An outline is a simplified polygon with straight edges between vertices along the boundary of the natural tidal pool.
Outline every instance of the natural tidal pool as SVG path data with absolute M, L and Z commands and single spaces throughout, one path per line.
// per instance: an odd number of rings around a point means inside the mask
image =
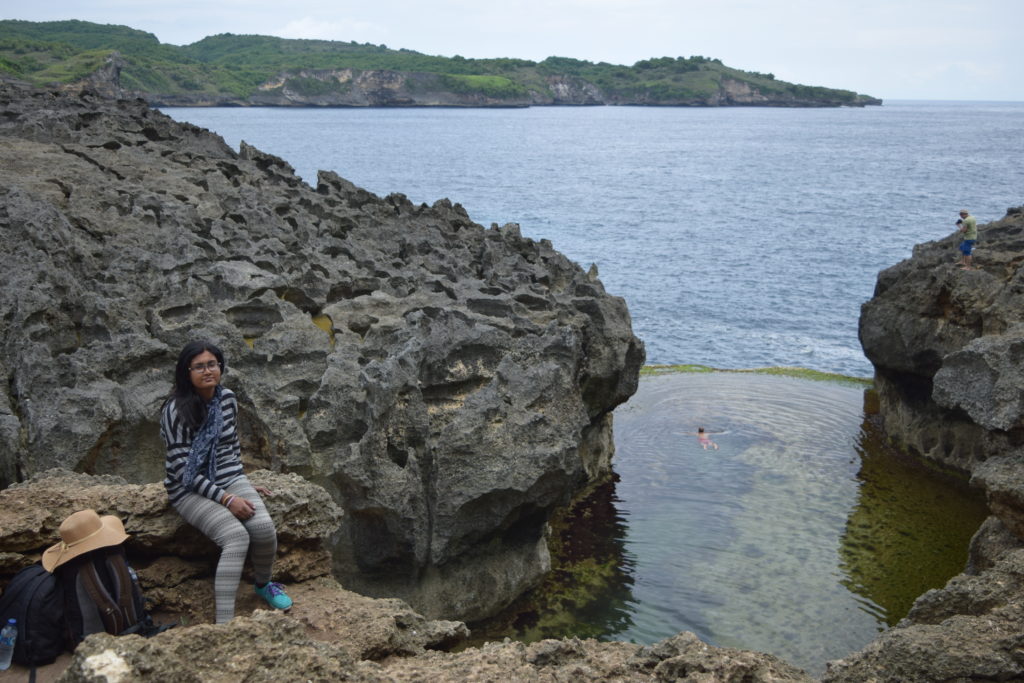
M 528 641 L 573 635 L 648 644 L 687 629 L 713 645 L 767 651 L 818 675 L 826 663 L 859 649 L 906 614 L 917 595 L 942 585 L 965 566 L 969 540 L 987 514 L 983 499 L 962 480 L 903 457 L 887 447 L 865 410 L 865 387 L 782 376 L 716 372 L 642 377 L 638 393 L 615 413 L 615 478 L 592 492 L 553 526 L 554 571 L 545 584 L 489 623 L 473 625 L 476 639 L 507 637 Z M 702 444 L 695 433 L 703 425 L 718 448 Z

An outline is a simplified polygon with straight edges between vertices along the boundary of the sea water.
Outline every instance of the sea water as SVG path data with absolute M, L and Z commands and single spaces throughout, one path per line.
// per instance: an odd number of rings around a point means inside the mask
M 308 183 L 315 184 L 318 169 L 330 170 L 377 194 L 403 193 L 416 203 L 448 198 L 463 205 L 479 224 L 518 222 L 527 237 L 552 239 L 555 247 L 587 269 L 594 262 L 608 291 L 627 300 L 636 334 L 645 341 L 650 364 L 699 363 L 721 368 L 795 366 L 865 377 L 873 372 L 856 338 L 859 308 L 872 294 L 877 272 L 909 256 L 914 244 L 951 235 L 959 208 L 969 208 L 981 224 L 1002 217 L 1008 207 L 1024 204 L 1024 103 L 896 102 L 879 107 L 824 109 L 746 108 L 543 107 L 524 109 L 390 109 L 174 108 L 164 112 L 220 133 L 236 150 L 241 140 L 287 160 Z M 977 261 L 985 262 L 982 238 Z

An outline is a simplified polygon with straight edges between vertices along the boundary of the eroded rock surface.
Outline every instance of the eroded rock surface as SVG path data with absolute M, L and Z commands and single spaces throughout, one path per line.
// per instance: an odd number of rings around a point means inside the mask
M 92 508 L 102 515 L 115 515 L 121 519 L 130 538 L 125 545 L 147 587 L 169 589 L 178 584 L 171 576 L 180 576 L 182 581 L 199 576 L 211 576 L 218 554 L 216 545 L 187 523 L 168 504 L 163 484 L 130 484 L 115 475 L 93 476 L 54 469 L 0 491 L 0 575 L 8 576 L 40 559 L 44 550 L 60 540 L 59 526 L 72 512 Z M 269 511 L 277 528 L 281 560 L 275 565 L 275 575 L 286 581 L 301 581 L 332 574 L 328 541 L 341 525 L 342 512 L 322 487 L 313 484 L 294 474 L 280 474 L 263 470 L 250 473 L 251 480 L 270 489 L 273 495 L 267 499 Z M 212 587 L 201 592 L 212 598 Z M 197 605 L 206 598 L 196 597 Z
M 66 516 L 85 507 L 121 518 L 130 537 L 124 546 L 158 622 L 179 622 L 178 634 L 159 645 L 140 639 L 143 678 L 168 674 L 157 665 L 161 659 L 182 657 L 174 663 L 186 669 L 169 680 L 208 680 L 205 665 L 217 666 L 218 658 L 188 666 L 190 654 L 202 649 L 231 651 L 231 644 L 252 636 L 254 627 L 247 618 L 255 613 L 257 623 L 266 604 L 254 594 L 248 572 L 240 585 L 236 605 L 237 620 L 230 627 L 214 628 L 213 575 L 219 550 L 170 508 L 162 484 L 128 484 L 114 475 L 93 476 L 52 469 L 0 492 L 0 574 L 5 580 L 22 567 L 38 560 L 42 551 L 60 539 L 58 527 Z M 272 490 L 267 506 L 278 530 L 279 550 L 274 577 L 285 582 L 295 603 L 286 622 L 273 622 L 283 630 L 266 642 L 280 644 L 280 656 L 296 656 L 296 666 L 308 666 L 311 677 L 321 676 L 320 653 L 329 652 L 333 663 L 423 654 L 428 648 L 451 647 L 469 636 L 463 622 L 428 620 L 399 599 L 373 599 L 345 590 L 332 576 L 328 540 L 337 529 L 343 514 L 324 489 L 296 475 L 257 471 L 250 474 L 251 480 Z M 104 665 L 110 654 L 83 665 L 89 680 L 102 680 L 105 671 L 120 675 L 121 665 Z M 220 672 L 236 681 L 241 666 L 252 662 L 238 650 L 239 661 Z M 302 644 L 302 655 L 289 648 L 296 637 Z
M 687 632 L 648 647 L 624 643 L 601 643 L 591 640 L 549 640 L 529 645 L 514 642 L 492 643 L 455 654 L 429 652 L 413 657 L 393 657 L 380 661 L 358 660 L 342 645 L 311 640 L 298 623 L 283 614 L 262 611 L 249 618 L 237 618 L 225 627 L 206 626 L 180 631 L 173 630 L 147 641 L 135 636 L 117 638 L 103 634 L 91 636 L 79 646 L 61 682 L 88 681 L 221 681 L 340 680 L 370 682 L 387 681 L 429 681 L 459 683 L 466 681 L 680 681 L 727 683 L 804 683 L 812 680 L 799 670 L 771 656 L 708 646 Z
M 248 465 L 298 474 L 323 486 L 346 513 L 334 543 L 335 572 L 347 585 L 370 594 L 403 596 L 432 616 L 481 618 L 533 584 L 548 565 L 543 530 L 549 512 L 585 483 L 606 475 L 611 454 L 611 410 L 633 394 L 644 355 L 622 299 L 606 294 L 601 283 L 542 241 L 524 239 L 515 224 L 484 229 L 448 200 L 417 206 L 398 193 L 381 199 L 326 171 L 313 189 L 300 180 L 286 162 L 243 143 L 237 153 L 205 130 L 173 121 L 139 102 L 109 101 L 90 93 L 57 94 L 0 83 L 0 241 L 6 260 L 0 276 L 0 381 L 0 483 L 15 482 L 55 466 L 95 474 L 114 473 L 135 484 L 161 480 L 164 459 L 156 420 L 179 348 L 195 337 L 213 338 L 229 356 L 225 382 L 239 395 L 243 449 Z M 491 572 L 468 572 L 470 565 L 491 566 Z
M 900 445 L 928 459 L 970 474 L 972 484 L 984 490 L 992 516 L 973 538 L 969 566 L 943 588 L 921 595 L 905 619 L 862 651 L 830 665 L 825 682 L 1007 680 L 1024 680 L 1024 497 L 1024 402 L 1021 397 L 1024 339 L 1024 208 L 1013 208 L 1000 220 L 981 227 L 974 260 L 977 270 L 958 269 L 955 237 L 916 246 L 912 257 L 880 273 L 874 298 L 863 306 L 859 332 L 865 352 L 874 365 L 885 431 Z
M 981 226 L 974 260 L 977 270 L 961 271 L 956 263 L 958 238 L 952 237 L 916 246 L 912 257 L 880 273 L 873 298 L 861 307 L 860 336 L 865 353 L 874 365 L 886 431 L 919 454 L 962 470 L 972 470 L 977 463 L 1013 452 L 1024 440 L 1024 405 L 1019 392 L 1024 345 L 1024 268 L 1024 210 L 1016 207 L 1001 220 Z

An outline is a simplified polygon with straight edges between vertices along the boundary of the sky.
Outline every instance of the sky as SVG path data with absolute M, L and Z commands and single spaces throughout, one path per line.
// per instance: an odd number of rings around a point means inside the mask
M 0 0 L 0 18 L 39 21 L 71 19 L 128 26 L 155 34 L 161 42 L 182 45 L 219 33 L 274 35 L 287 38 L 313 38 L 379 44 L 436 55 L 474 57 L 513 57 L 539 61 L 551 55 L 627 65 L 646 58 L 704 55 L 739 69 L 769 73 L 784 81 L 852 90 L 884 99 L 979 100 L 1024 101 L 1024 0 L 509 0 L 490 2 L 479 0 L 50 0 L 43 2 Z

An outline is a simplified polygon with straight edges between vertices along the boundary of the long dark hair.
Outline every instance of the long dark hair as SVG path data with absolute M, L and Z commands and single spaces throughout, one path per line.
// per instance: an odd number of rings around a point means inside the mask
M 196 340 L 186 344 L 180 353 L 175 367 L 174 380 L 169 396 L 165 402 L 174 401 L 177 414 L 189 430 L 194 432 L 202 423 L 205 418 L 206 412 L 203 400 L 196 391 L 192 383 L 190 366 L 193 359 L 205 351 L 212 353 L 221 365 L 222 373 L 226 372 L 226 365 L 224 355 L 220 348 L 206 340 Z

